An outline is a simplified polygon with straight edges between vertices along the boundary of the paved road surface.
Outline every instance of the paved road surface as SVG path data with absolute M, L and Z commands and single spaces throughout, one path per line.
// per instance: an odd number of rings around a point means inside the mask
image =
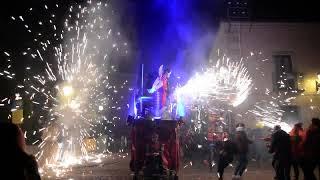
M 132 179 L 131 173 L 128 167 L 129 162 L 129 158 L 116 158 L 114 159 L 109 159 L 99 164 L 95 164 L 84 166 L 74 167 L 69 173 L 68 171 L 64 177 L 57 178 L 55 177 L 44 177 L 44 179 L 58 179 L 91 180 L 95 179 L 108 180 L 128 180 Z M 182 167 L 179 173 L 179 179 L 184 180 L 209 180 L 218 179 L 214 173 L 209 173 L 209 170 L 205 167 L 201 165 L 196 165 L 190 166 Z M 271 168 L 266 162 L 266 166 L 262 168 L 257 168 L 255 163 L 251 163 L 248 168 L 248 170 L 242 180 L 273 180 L 273 173 Z M 233 169 L 232 167 L 227 167 L 225 175 L 225 180 L 231 180 L 231 177 Z

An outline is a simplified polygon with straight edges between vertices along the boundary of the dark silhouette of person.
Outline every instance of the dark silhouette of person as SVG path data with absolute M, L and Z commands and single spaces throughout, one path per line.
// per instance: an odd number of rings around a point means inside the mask
M 312 118 L 312 123 L 307 130 L 303 141 L 303 151 L 304 155 L 302 165 L 302 169 L 304 173 L 304 178 L 307 180 L 316 180 L 316 178 L 314 172 L 315 169 L 318 163 L 319 166 L 320 158 L 320 120 L 317 118 Z
M 271 138 L 271 144 L 269 150 L 270 153 L 273 153 L 273 166 L 276 172 L 276 176 L 277 180 L 290 180 L 290 172 L 291 152 L 291 145 L 290 138 L 289 134 L 282 130 L 280 126 L 275 126 L 274 131 Z
M 23 134 L 21 130 L 17 125 L 9 123 L 0 123 L 0 140 L 1 144 L 0 153 L 1 159 L 0 164 L 0 168 L 1 172 L 0 175 L 0 179 L 29 180 L 41 180 L 38 170 L 38 166 L 36 161 L 33 156 L 29 155 L 25 152 L 25 142 Z
M 229 134 L 225 132 L 224 132 L 222 136 L 223 136 L 222 139 L 223 143 L 222 144 L 222 149 L 219 154 L 219 158 L 217 170 L 218 179 L 221 180 L 223 179 L 223 176 L 225 168 L 233 161 L 233 157 L 236 152 L 236 147 L 233 141 L 231 139 L 230 141 Z
M 252 141 L 248 139 L 246 132 L 244 130 L 244 126 L 240 126 L 236 128 L 235 140 L 234 141 L 237 149 L 238 163 L 235 168 L 234 174 L 234 178 L 236 179 L 240 179 L 246 169 L 248 164 L 248 160 L 249 144 L 252 144 Z
M 300 123 L 296 123 L 290 133 L 292 153 L 292 157 L 291 166 L 293 167 L 294 173 L 294 179 L 297 180 L 299 179 L 299 168 L 301 165 L 303 151 L 302 147 L 303 137 L 304 132 L 302 126 L 304 124 Z
M 168 162 L 163 154 L 164 149 L 163 145 L 161 145 L 159 140 L 159 136 L 157 133 L 153 133 L 151 138 L 151 142 L 146 146 L 146 155 L 145 166 L 145 170 L 144 170 L 146 175 L 152 175 L 153 173 L 158 174 L 163 174 L 164 172 L 164 168 L 165 170 L 168 165 Z

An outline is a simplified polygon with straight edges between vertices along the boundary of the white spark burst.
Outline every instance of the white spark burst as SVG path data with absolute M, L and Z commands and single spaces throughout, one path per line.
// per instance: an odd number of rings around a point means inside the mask
M 252 113 L 257 117 L 258 120 L 268 123 L 272 123 L 273 124 L 281 121 L 284 111 L 282 110 L 281 109 L 279 105 L 273 101 L 269 101 L 263 100 L 264 101 L 255 104 L 253 109 L 248 111 Z
M 264 100 L 255 104 L 253 109 L 252 110 L 248 110 L 248 112 L 253 113 L 256 118 L 256 120 L 264 126 L 271 128 L 274 128 L 274 126 L 279 125 L 280 125 L 283 130 L 287 132 L 290 132 L 292 128 L 292 126 L 282 120 L 283 115 L 285 111 L 283 111 L 277 102 L 273 101 L 268 101 Z
M 217 61 L 216 65 L 208 68 L 203 72 L 197 74 L 190 79 L 185 86 L 181 87 L 176 90 L 176 94 L 190 100 L 201 99 L 205 99 L 211 101 L 217 101 L 224 102 L 235 107 L 242 103 L 248 96 L 250 91 L 252 87 L 252 80 L 247 70 L 241 61 L 237 62 L 231 62 L 228 58 L 224 58 Z
M 104 18 L 105 13 L 111 11 L 109 7 L 100 2 L 96 3 L 89 2 L 79 5 L 76 8 L 70 7 L 70 11 L 63 24 L 59 26 L 62 23 L 46 20 L 36 21 L 42 26 L 48 26 L 52 28 L 52 34 L 35 32 L 38 37 L 34 39 L 35 47 L 41 47 L 33 49 L 28 47 L 28 53 L 23 52 L 23 55 L 29 55 L 38 63 L 37 67 L 42 67 L 40 74 L 31 74 L 36 72 L 31 71 L 32 66 L 27 66 L 28 76 L 24 81 L 25 92 L 34 105 L 34 112 L 39 115 L 38 119 L 44 121 L 45 127 L 35 131 L 33 135 L 38 132 L 43 133 L 42 138 L 42 142 L 37 146 L 41 149 L 36 155 L 37 159 L 43 163 L 42 170 L 52 167 L 65 167 L 70 165 L 83 163 L 83 159 L 90 159 L 89 148 L 85 140 L 92 137 L 98 137 L 103 134 L 97 129 L 106 129 L 106 132 L 113 133 L 107 128 L 115 121 L 109 120 L 105 117 L 107 110 L 112 106 L 109 100 L 113 97 L 109 94 L 117 92 L 117 86 L 113 85 L 109 82 L 109 76 L 116 70 L 110 67 L 110 58 L 117 54 L 128 52 L 127 42 L 124 42 L 118 31 L 112 31 L 113 25 L 110 20 L 113 17 Z M 30 33 L 30 26 L 26 24 L 29 19 L 18 16 Z M 4 71 L 3 75 L 12 76 L 8 71 Z M 11 55 L 7 52 L 3 53 L 9 58 Z M 44 5 L 46 10 L 51 9 L 48 5 Z M 122 87 L 127 84 L 118 82 Z M 109 136 L 110 141 L 114 141 L 111 136 Z M 55 148 L 58 140 L 59 147 Z M 38 139 L 34 144 L 40 143 Z M 12 16 L 11 20 L 16 20 Z M 63 140 L 58 139 L 63 136 Z M 97 162 L 101 161 L 93 158 Z M 54 55 L 54 61 L 51 56 Z M 55 17 L 54 13 L 51 17 Z

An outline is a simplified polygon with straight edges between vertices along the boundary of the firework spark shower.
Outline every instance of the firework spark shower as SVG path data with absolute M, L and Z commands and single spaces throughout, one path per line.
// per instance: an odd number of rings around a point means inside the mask
M 112 74 L 116 70 L 109 60 L 118 55 L 126 55 L 128 52 L 127 43 L 118 30 L 115 21 L 115 14 L 108 3 L 88 1 L 86 3 L 71 5 L 68 9 L 68 13 L 63 23 L 56 19 L 54 14 L 50 14 L 48 10 L 59 9 L 59 4 L 55 4 L 56 7 L 42 6 L 46 13 L 50 15 L 51 19 L 43 19 L 36 22 L 41 26 L 47 26 L 51 27 L 52 31 L 42 32 L 33 32 L 31 27 L 23 16 L 15 17 L 11 17 L 12 21 L 25 24 L 26 31 L 37 37 L 33 40 L 35 48 L 29 48 L 21 54 L 26 55 L 30 55 L 40 68 L 40 72 L 36 75 L 32 65 L 25 68 L 28 76 L 24 80 L 24 85 L 19 85 L 18 87 L 25 90 L 25 93 L 35 107 L 29 117 L 33 116 L 43 122 L 44 127 L 34 133 L 42 133 L 42 143 L 38 139 L 34 144 L 39 144 L 40 151 L 36 155 L 39 162 L 46 167 L 51 167 L 64 166 L 76 163 L 81 163 L 84 159 L 89 160 L 89 145 L 85 141 L 87 138 L 103 136 L 104 132 L 113 133 L 108 127 L 114 124 L 113 120 L 110 120 L 105 116 L 107 111 L 111 106 L 109 101 L 111 96 L 109 92 L 116 93 L 118 88 L 110 83 L 109 79 Z M 111 135 L 102 142 L 113 141 Z M 127 81 L 120 86 L 126 86 Z M 30 24 L 35 24 L 32 19 Z M 108 153 L 108 148 L 103 151 Z M 9 53 L 5 52 L 8 57 Z M 32 8 L 28 11 L 32 12 Z
M 284 111 L 283 111 L 277 101 L 269 101 L 263 100 L 262 102 L 258 102 L 254 105 L 253 109 L 247 111 L 253 114 L 256 118 L 257 121 L 262 125 L 270 128 L 274 128 L 274 126 L 279 125 L 280 125 L 283 130 L 287 132 L 290 132 L 292 128 L 292 125 L 289 124 L 283 121 L 282 122 L 283 114 L 286 112 Z
M 208 68 L 203 72 L 197 74 L 190 79 L 187 84 L 177 89 L 176 94 L 192 101 L 196 99 L 203 98 L 209 99 L 211 101 L 217 101 L 224 102 L 235 107 L 242 103 L 248 96 L 250 92 L 252 85 L 252 80 L 247 70 L 244 66 L 241 61 L 237 62 L 232 62 L 227 58 L 223 57 L 223 59 L 219 59 L 215 65 Z

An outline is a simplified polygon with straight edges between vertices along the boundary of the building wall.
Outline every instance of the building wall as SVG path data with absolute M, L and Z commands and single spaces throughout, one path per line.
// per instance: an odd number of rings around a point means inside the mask
M 311 117 L 319 117 L 320 95 L 316 94 L 316 87 L 317 73 L 320 72 L 320 34 L 320 24 L 288 23 L 258 22 L 222 22 L 220 26 L 212 53 L 212 57 L 216 56 L 218 51 L 220 54 L 224 53 L 233 59 L 239 60 L 243 56 L 243 61 L 247 66 L 249 71 L 253 78 L 254 84 L 253 90 L 246 101 L 238 107 L 236 113 L 244 111 L 251 108 L 255 102 L 265 99 L 271 99 L 265 92 L 267 87 L 275 97 L 276 94 L 273 91 L 273 80 L 274 66 L 272 56 L 279 54 L 288 54 L 292 56 L 293 71 L 304 75 L 298 79 L 298 89 L 304 89 L 304 92 L 297 96 L 295 101 L 291 104 L 299 106 L 299 115 L 300 120 L 306 122 L 305 124 L 309 124 Z

